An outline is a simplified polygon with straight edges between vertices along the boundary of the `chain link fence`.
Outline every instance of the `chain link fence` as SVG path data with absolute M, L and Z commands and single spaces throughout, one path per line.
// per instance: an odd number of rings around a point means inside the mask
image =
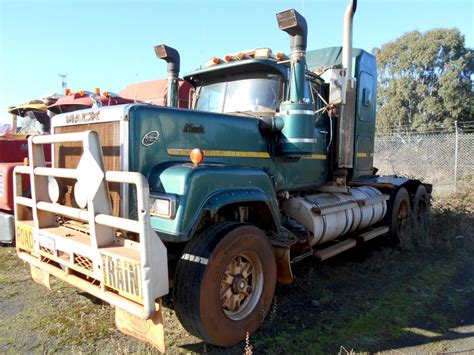
M 378 168 L 380 175 L 396 175 L 419 179 L 433 185 L 436 192 L 446 192 L 457 191 L 464 181 L 469 181 L 474 175 L 474 132 L 456 132 L 454 133 L 420 134 L 408 133 L 393 133 L 381 136 L 376 136 L 375 143 L 375 149 L 374 166 Z

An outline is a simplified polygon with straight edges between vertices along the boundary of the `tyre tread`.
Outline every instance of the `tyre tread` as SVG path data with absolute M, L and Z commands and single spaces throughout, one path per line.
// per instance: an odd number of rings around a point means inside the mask
M 211 342 L 205 330 L 201 320 L 199 312 L 200 306 L 200 285 L 205 269 L 205 265 L 198 263 L 187 262 L 185 264 L 178 262 L 174 278 L 173 297 L 176 314 L 182 325 L 192 334 L 207 342 Z M 237 222 L 224 222 L 212 226 L 198 235 L 188 243 L 183 252 L 200 256 L 205 258 L 209 258 L 212 251 L 222 238 L 232 229 L 244 224 Z

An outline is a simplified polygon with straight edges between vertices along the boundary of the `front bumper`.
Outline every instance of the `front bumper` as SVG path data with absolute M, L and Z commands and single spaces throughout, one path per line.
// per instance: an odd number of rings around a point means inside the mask
M 15 192 L 16 244 L 18 256 L 30 264 L 33 279 L 50 289 L 49 279 L 52 275 L 80 289 L 117 307 L 116 316 L 117 327 L 126 333 L 150 342 L 161 350 L 164 350 L 163 328 L 159 298 L 168 293 L 167 251 L 163 243 L 150 226 L 150 217 L 148 208 L 149 190 L 147 181 L 141 173 L 103 171 L 102 150 L 96 133 L 88 131 L 78 133 L 30 137 L 29 145 L 30 166 L 18 166 L 15 170 L 15 186 L 21 186 L 21 176 L 29 175 L 31 183 L 31 198 L 22 197 L 19 191 Z M 77 169 L 46 168 L 41 144 L 83 140 L 83 155 Z M 133 185 L 137 194 L 137 211 L 138 221 L 111 215 L 111 207 L 107 182 L 114 182 Z M 66 206 L 52 200 L 48 193 L 48 180 L 54 178 L 76 179 L 84 188 L 87 199 L 86 208 Z M 130 232 L 138 242 L 124 238 Z M 58 223 L 58 215 L 63 221 Z M 26 216 L 34 216 L 32 220 Z M 83 168 L 86 173 L 80 173 Z M 95 179 L 90 179 L 92 173 Z

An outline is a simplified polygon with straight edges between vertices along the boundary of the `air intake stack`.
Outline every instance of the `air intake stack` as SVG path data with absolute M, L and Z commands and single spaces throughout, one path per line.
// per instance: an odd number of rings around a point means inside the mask
M 167 105 L 169 107 L 178 107 L 179 89 L 179 82 L 180 60 L 179 52 L 175 49 L 163 44 L 161 44 L 154 47 L 155 52 L 158 58 L 164 60 L 168 63 L 167 67 L 168 75 L 168 82 Z
M 283 31 L 289 34 L 291 52 L 290 56 L 291 64 L 291 73 L 288 99 L 280 105 L 280 116 L 284 122 L 284 127 L 282 131 L 282 137 L 278 144 L 278 150 L 280 155 L 297 156 L 312 154 L 316 141 L 314 138 L 314 103 L 305 87 L 306 54 L 307 38 L 307 26 L 306 21 L 303 16 L 293 9 L 290 9 L 276 14 L 279 28 Z

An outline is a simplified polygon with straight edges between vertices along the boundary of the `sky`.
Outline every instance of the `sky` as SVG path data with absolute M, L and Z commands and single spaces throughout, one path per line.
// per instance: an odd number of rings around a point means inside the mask
M 150 0 L 125 1 L 121 0 L 0 0 L 0 122 L 7 122 L 11 119 L 6 107 L 57 92 L 62 93 L 60 74 L 66 74 L 67 86 L 74 91 L 91 90 L 98 87 L 105 91 L 118 92 L 130 83 L 152 80 L 166 77 L 166 63 L 156 58 L 153 46 L 164 43 L 177 49 L 181 56 L 181 75 L 188 73 L 202 64 L 206 59 L 252 48 L 268 47 L 275 51 L 290 52 L 288 35 L 278 29 L 275 14 L 289 8 L 294 8 L 305 16 L 308 26 L 308 50 L 342 45 L 342 18 L 348 0 L 240 0 L 196 0 L 192 1 Z M 370 51 L 413 30 L 425 31 L 435 28 L 458 28 L 465 35 L 467 47 L 474 48 L 474 0 L 359 0 L 354 22 L 354 46 Z

